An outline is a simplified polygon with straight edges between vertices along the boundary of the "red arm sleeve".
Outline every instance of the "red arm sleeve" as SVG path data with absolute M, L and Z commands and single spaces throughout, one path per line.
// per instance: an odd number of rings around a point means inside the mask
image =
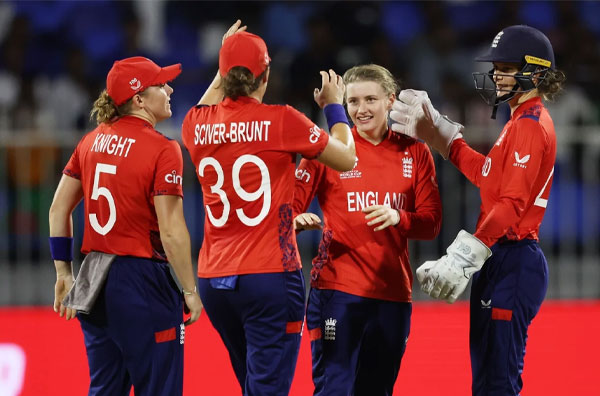
M 296 175 L 293 205 L 293 216 L 306 212 L 311 202 L 315 196 L 322 178 L 325 172 L 325 166 L 315 160 L 302 159 L 296 171 Z
M 81 180 L 81 168 L 79 160 L 80 143 L 76 147 L 63 171 L 63 174 L 72 177 L 76 179 Z
M 434 239 L 440 231 L 442 215 L 442 207 L 438 187 L 433 159 L 430 150 L 423 144 L 419 157 L 418 172 L 415 188 L 415 212 L 409 212 L 405 210 L 400 211 L 401 218 L 398 226 L 403 234 L 408 238 L 413 239 Z
M 162 195 L 174 195 L 183 197 L 182 183 L 183 167 L 183 162 L 181 150 L 178 142 L 174 140 L 169 140 L 165 145 L 164 149 L 159 153 L 155 167 L 155 176 L 151 196 Z
M 520 220 L 532 193 L 532 187 L 538 175 L 547 143 L 544 138 L 544 134 L 538 122 L 523 118 L 517 122 L 515 131 L 511 134 L 507 143 L 502 174 L 501 187 L 499 198 L 486 218 L 481 221 L 474 235 L 488 246 L 492 246 L 499 238 L 506 234 L 509 228 Z M 481 194 L 487 194 L 482 189 Z
M 469 180 L 473 184 L 478 187 L 480 187 L 479 178 L 485 159 L 483 155 L 473 149 L 466 143 L 464 139 L 460 138 L 461 139 L 455 139 L 452 143 L 449 156 L 451 161 Z

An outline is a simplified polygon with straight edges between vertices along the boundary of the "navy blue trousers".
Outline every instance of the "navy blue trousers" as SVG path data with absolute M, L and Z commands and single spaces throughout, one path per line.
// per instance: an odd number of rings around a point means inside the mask
M 361 297 L 339 291 L 311 289 L 307 310 L 307 324 L 310 336 L 313 362 L 313 380 L 315 387 L 314 395 L 325 396 L 391 396 L 398 373 L 410 331 L 412 304 L 387 301 Z
M 208 278 L 199 278 L 199 291 L 208 317 L 227 348 L 233 368 L 244 395 L 279 396 L 288 395 L 294 374 L 300 345 L 305 308 L 305 294 L 304 281 L 301 270 L 289 272 L 240 275 L 234 288 L 230 290 L 214 288 Z
M 548 269 L 546 260 L 536 241 L 526 239 L 518 242 L 497 243 L 492 248 L 492 255 L 479 272 L 474 274 L 470 302 L 470 347 L 472 374 L 472 395 L 477 396 L 518 396 L 523 386 L 522 375 L 528 327 L 538 311 L 546 294 L 548 282 Z
M 128 257 L 116 257 L 112 264 L 104 287 L 90 314 L 77 313 L 83 331 L 90 372 L 89 396 L 129 396 L 132 385 L 136 396 L 163 396 L 183 395 L 183 300 L 180 292 L 170 273 L 168 264 L 140 258 Z

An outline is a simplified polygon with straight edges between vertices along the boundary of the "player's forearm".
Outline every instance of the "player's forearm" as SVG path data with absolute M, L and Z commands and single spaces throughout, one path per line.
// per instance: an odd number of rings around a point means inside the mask
M 193 291 L 196 284 L 196 280 L 191 259 L 191 247 L 189 234 L 186 228 L 178 228 L 178 229 L 161 231 L 161 241 L 165 250 L 168 260 L 172 267 L 176 276 L 184 290 L 189 291 Z
M 354 167 L 356 159 L 355 144 L 351 131 L 348 125 L 340 122 L 332 126 L 331 131 L 331 137 L 326 147 L 318 158 L 318 161 L 337 171 L 349 171 Z
M 398 226 L 405 237 L 409 239 L 426 240 L 431 240 L 437 237 L 441 228 L 441 209 L 439 213 L 435 211 L 430 211 L 419 213 L 414 213 L 405 211 L 401 211 L 401 217 Z
M 480 174 L 485 161 L 485 156 L 484 156 L 469 146 L 464 139 L 460 138 L 453 141 L 450 149 L 449 158 L 454 165 L 468 178 L 471 183 L 478 187 L 479 187 L 478 177 Z
M 522 208 L 523 206 L 511 199 L 502 199 L 495 205 L 488 215 L 478 226 L 474 235 L 485 244 L 490 247 L 506 234 L 511 226 L 517 223 L 521 216 Z
M 220 103 L 223 99 L 224 95 L 222 85 L 222 79 L 218 71 L 213 80 L 199 101 L 197 105 L 214 105 Z

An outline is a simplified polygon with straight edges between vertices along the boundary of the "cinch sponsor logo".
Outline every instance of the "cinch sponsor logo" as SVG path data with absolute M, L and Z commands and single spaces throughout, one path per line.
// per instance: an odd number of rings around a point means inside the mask
M 358 212 L 367 207 L 374 205 L 382 205 L 390 207 L 394 209 L 405 209 L 406 195 L 402 193 L 388 192 L 380 194 L 378 191 L 362 191 L 358 192 L 347 192 L 347 204 L 348 212 Z M 383 196 L 382 200 L 379 199 Z
M 321 134 L 319 129 L 316 125 L 312 125 L 314 126 L 310 128 L 310 132 L 309 141 L 314 144 L 315 143 L 317 142 Z
M 174 170 L 170 173 L 166 174 L 164 179 L 165 179 L 166 182 L 172 184 L 177 184 L 182 185 L 182 176 L 177 174 L 175 170 Z
M 295 175 L 296 179 L 303 181 L 301 180 L 304 180 L 306 184 L 307 183 L 310 181 L 311 176 L 309 172 L 307 170 L 298 168 L 297 170 L 296 168 Z

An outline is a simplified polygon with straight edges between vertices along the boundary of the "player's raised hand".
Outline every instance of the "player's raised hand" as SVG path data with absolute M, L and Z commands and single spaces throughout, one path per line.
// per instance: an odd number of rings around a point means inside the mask
M 322 225 L 321 220 L 316 214 L 311 213 L 307 213 L 309 212 L 300 214 L 294 218 L 294 228 L 296 231 L 305 230 L 313 230 L 322 229 Z
M 368 226 L 379 224 L 378 226 L 374 228 L 374 231 L 379 231 L 384 229 L 388 227 L 397 225 L 400 221 L 400 214 L 398 210 L 382 205 L 372 205 L 362 209 L 363 213 L 367 214 L 365 217 Z
M 231 36 L 235 34 L 246 30 L 247 29 L 247 25 L 241 26 L 242 22 L 238 19 L 227 31 L 223 36 L 222 41 L 222 45 L 226 39 Z
M 64 316 L 66 320 L 70 320 L 76 316 L 76 310 L 71 308 L 66 307 L 63 303 L 64 299 L 72 287 L 74 282 L 74 279 L 72 273 L 57 273 L 57 279 L 55 285 L 55 295 L 53 307 L 55 312 L 59 314 L 60 318 Z
M 334 103 L 343 104 L 344 95 L 345 91 L 345 87 L 342 76 L 336 74 L 334 70 L 330 69 L 328 72 L 320 71 L 322 79 L 322 84 L 321 88 L 315 88 L 314 93 L 314 99 L 320 108 L 324 108 L 326 105 Z
M 433 106 L 425 91 L 407 89 L 401 91 L 393 105 L 390 113 L 390 117 L 394 122 L 391 127 L 393 131 L 407 135 L 424 141 L 441 154 L 444 158 L 448 158 L 450 146 L 453 140 L 462 136 L 463 125 L 454 122 L 439 113 Z
M 184 323 L 185 326 L 191 325 L 198 320 L 203 309 L 203 305 L 199 295 L 195 289 L 192 293 L 185 293 L 184 291 L 184 296 L 185 312 L 190 314 L 190 316 Z

